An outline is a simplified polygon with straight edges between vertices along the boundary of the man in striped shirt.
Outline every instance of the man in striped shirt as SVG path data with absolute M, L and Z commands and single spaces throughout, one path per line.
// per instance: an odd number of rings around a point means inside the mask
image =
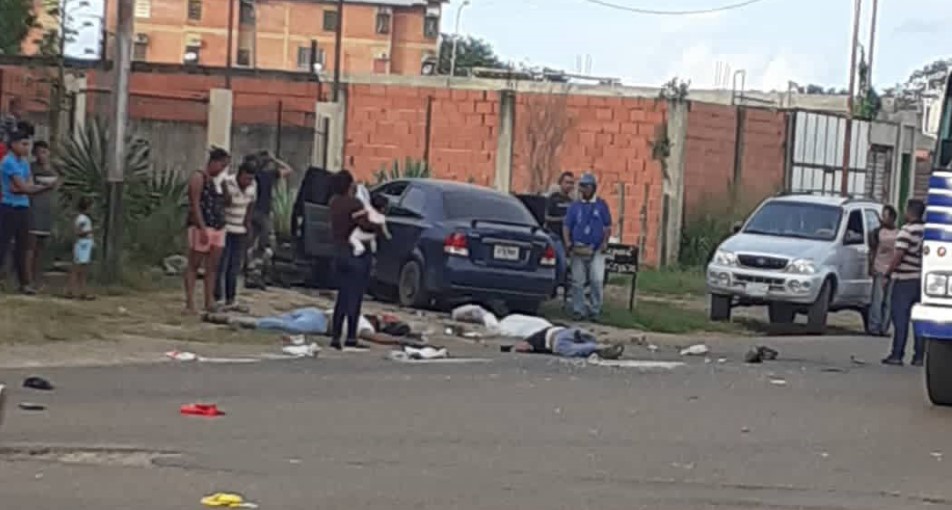
M 923 201 L 913 198 L 907 204 L 905 215 L 906 224 L 902 227 L 896 238 L 894 255 L 886 274 L 891 278 L 893 287 L 891 301 L 892 315 L 894 327 L 894 335 L 891 354 L 881 362 L 884 364 L 899 366 L 903 364 L 912 308 L 920 300 L 921 286 L 921 276 L 925 205 Z M 914 339 L 914 352 L 912 366 L 922 366 L 924 358 L 924 341 L 917 334 Z
M 235 302 L 237 278 L 242 266 L 246 239 L 251 224 L 252 208 L 256 198 L 255 168 L 252 163 L 245 161 L 239 167 L 237 175 L 226 177 L 222 185 L 226 200 L 225 216 L 226 222 L 225 228 L 226 238 L 215 286 L 215 298 L 219 303 L 224 297 L 226 310 L 238 310 Z

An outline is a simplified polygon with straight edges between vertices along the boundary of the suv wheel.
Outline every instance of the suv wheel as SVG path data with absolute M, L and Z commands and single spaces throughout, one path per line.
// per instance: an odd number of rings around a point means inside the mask
M 952 343 L 945 341 L 940 341 L 932 339 L 927 339 L 926 368 L 925 366 L 927 391 L 931 402 L 935 405 L 942 406 L 952 406 L 952 371 L 950 367 L 952 363 Z
M 768 311 L 769 319 L 772 324 L 789 324 L 793 322 L 795 317 L 795 309 L 793 305 L 786 303 L 770 303 L 768 306 Z
M 824 282 L 816 301 L 809 307 L 807 315 L 808 332 L 814 334 L 822 334 L 826 332 L 827 317 L 832 294 L 832 282 L 828 280 Z
M 732 300 L 731 296 L 711 294 L 710 297 L 710 320 L 717 322 L 725 322 L 730 320 L 731 316 L 731 308 Z
M 421 308 L 430 305 L 430 299 L 423 285 L 423 272 L 421 264 L 415 260 L 411 260 L 404 265 L 400 272 L 398 283 L 398 297 L 400 305 L 406 307 Z

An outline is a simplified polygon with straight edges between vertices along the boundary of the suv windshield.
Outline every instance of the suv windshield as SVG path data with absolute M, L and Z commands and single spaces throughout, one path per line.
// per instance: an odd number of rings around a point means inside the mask
M 839 207 L 818 204 L 781 201 L 773 201 L 766 204 L 750 219 L 743 231 L 744 233 L 819 240 L 835 240 L 842 212 Z
M 513 197 L 499 194 L 468 191 L 464 192 L 456 191 L 444 193 L 443 198 L 447 219 L 454 220 L 469 220 L 473 219 L 534 226 L 538 225 L 535 219 L 521 202 Z

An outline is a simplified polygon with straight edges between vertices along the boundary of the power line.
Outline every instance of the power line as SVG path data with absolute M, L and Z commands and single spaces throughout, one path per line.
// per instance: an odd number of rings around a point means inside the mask
M 737 9 L 765 1 L 763 0 L 746 0 L 741 2 L 715 7 L 705 9 L 673 11 L 638 8 L 624 5 L 605 0 L 582 0 L 605 7 L 639 14 L 658 15 L 669 16 L 706 14 L 720 12 Z

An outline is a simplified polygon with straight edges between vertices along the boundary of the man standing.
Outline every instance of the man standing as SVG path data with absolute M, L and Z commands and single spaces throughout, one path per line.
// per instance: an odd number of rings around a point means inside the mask
M 868 316 L 868 328 L 867 333 L 874 336 L 886 336 L 890 326 L 890 294 L 891 290 L 890 281 L 886 275 L 893 258 L 898 230 L 896 224 L 898 214 L 895 208 L 890 205 L 885 205 L 881 217 L 881 226 L 874 231 L 871 237 L 869 260 L 869 273 L 873 278 L 873 286 L 870 306 Z
M 0 186 L 2 186 L 2 198 L 0 198 L 0 268 L 3 268 L 7 251 L 11 242 L 15 243 L 14 256 L 18 277 L 20 291 L 25 294 L 36 294 L 31 284 L 31 276 L 27 259 L 29 242 L 30 216 L 30 197 L 49 191 L 55 187 L 56 181 L 41 185 L 34 184 L 28 159 L 31 141 L 27 132 L 16 131 L 9 136 L 8 153 L 0 163 Z
M 901 366 L 903 363 L 912 308 L 920 299 L 923 237 L 924 227 L 923 220 L 925 205 L 922 200 L 912 199 L 908 201 L 905 213 L 906 224 L 901 228 L 896 238 L 894 255 L 886 273 L 892 280 L 892 292 L 891 303 L 894 332 L 891 354 L 881 362 L 887 365 Z M 915 334 L 912 366 L 922 366 L 924 359 L 924 339 Z
M 573 315 L 576 320 L 597 319 L 601 312 L 602 307 L 605 266 L 605 250 L 610 237 L 612 220 L 610 211 L 605 201 L 596 196 L 597 186 L 596 178 L 590 173 L 585 173 L 579 181 L 580 198 L 571 204 L 565 217 L 563 231 L 566 248 L 571 260 L 572 282 L 572 303 Z M 585 293 L 586 282 L 589 286 L 589 297 Z
M 216 301 L 225 300 L 225 311 L 239 310 L 236 304 L 237 279 L 244 257 L 245 240 L 250 224 L 253 204 L 255 200 L 256 191 L 254 180 L 254 166 L 248 162 L 242 162 L 236 176 L 226 178 L 223 182 L 227 205 L 225 211 L 226 223 L 225 228 L 226 234 L 225 245 L 220 264 L 216 281 L 215 294 Z
M 575 194 L 575 178 L 572 172 L 566 171 L 559 176 L 557 189 L 551 193 L 547 199 L 545 214 L 545 227 L 551 234 L 557 255 L 557 265 L 556 269 L 557 285 L 567 289 L 565 278 L 566 270 L 566 251 L 563 242 L 564 219 Z
M 290 166 L 274 157 L 269 151 L 262 151 L 254 158 L 259 165 L 255 170 L 255 181 L 257 196 L 252 212 L 250 245 L 252 256 L 249 266 L 249 276 L 246 280 L 246 286 L 254 288 L 265 288 L 264 278 L 256 272 L 263 270 L 264 260 L 269 252 L 273 225 L 272 210 L 274 189 L 278 181 L 289 177 L 293 172 Z

